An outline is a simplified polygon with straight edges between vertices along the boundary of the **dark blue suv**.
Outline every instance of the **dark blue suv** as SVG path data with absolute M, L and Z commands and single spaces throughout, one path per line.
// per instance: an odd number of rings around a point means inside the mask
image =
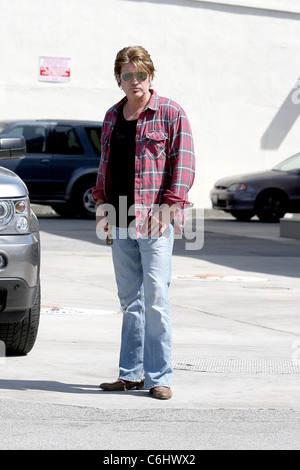
M 0 165 L 15 172 L 25 183 L 28 189 L 31 203 L 50 205 L 60 215 L 70 217 L 95 218 L 95 204 L 91 196 L 92 189 L 95 185 L 97 176 L 101 152 L 101 146 L 100 142 L 102 123 L 93 121 L 59 120 L 25 120 L 21 121 L 0 122 L 0 134 L 23 135 L 26 141 L 27 149 L 27 156 L 21 160 L 2 160 Z

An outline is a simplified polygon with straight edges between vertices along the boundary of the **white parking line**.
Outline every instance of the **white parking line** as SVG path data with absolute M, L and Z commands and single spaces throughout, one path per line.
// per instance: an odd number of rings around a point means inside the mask
M 118 312 L 111 310 L 92 309 L 84 308 L 63 307 L 53 306 L 41 306 L 41 313 L 43 314 L 54 315 L 83 315 L 81 314 L 88 315 L 107 315 L 114 314 L 118 313 Z
M 173 279 L 182 280 L 208 281 L 212 281 L 233 282 L 265 282 L 270 280 L 268 278 L 258 277 L 241 276 L 231 275 L 206 274 L 201 274 L 199 275 L 177 275 L 173 276 Z

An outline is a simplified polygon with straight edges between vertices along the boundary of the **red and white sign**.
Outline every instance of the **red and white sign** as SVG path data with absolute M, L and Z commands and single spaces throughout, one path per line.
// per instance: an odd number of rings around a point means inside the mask
M 71 58 L 41 56 L 39 59 L 39 81 L 56 82 L 69 82 L 71 75 Z

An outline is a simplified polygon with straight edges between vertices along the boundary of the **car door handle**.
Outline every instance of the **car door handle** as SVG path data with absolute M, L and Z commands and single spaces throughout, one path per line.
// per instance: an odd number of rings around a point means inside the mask
M 48 164 L 50 160 L 48 159 L 42 159 L 41 162 L 43 164 Z

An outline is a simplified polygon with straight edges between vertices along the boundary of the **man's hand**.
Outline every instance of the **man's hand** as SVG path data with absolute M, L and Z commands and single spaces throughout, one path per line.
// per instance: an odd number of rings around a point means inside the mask
M 159 210 L 155 211 L 152 215 L 148 221 L 148 238 L 156 238 L 162 235 L 169 226 L 174 217 L 174 211 L 168 204 L 164 204 L 159 207 Z
M 101 238 L 105 238 L 110 232 L 111 234 L 111 226 L 108 225 L 107 218 L 108 211 L 107 210 L 106 205 L 103 200 L 98 200 L 96 204 L 96 232 L 98 237 Z

